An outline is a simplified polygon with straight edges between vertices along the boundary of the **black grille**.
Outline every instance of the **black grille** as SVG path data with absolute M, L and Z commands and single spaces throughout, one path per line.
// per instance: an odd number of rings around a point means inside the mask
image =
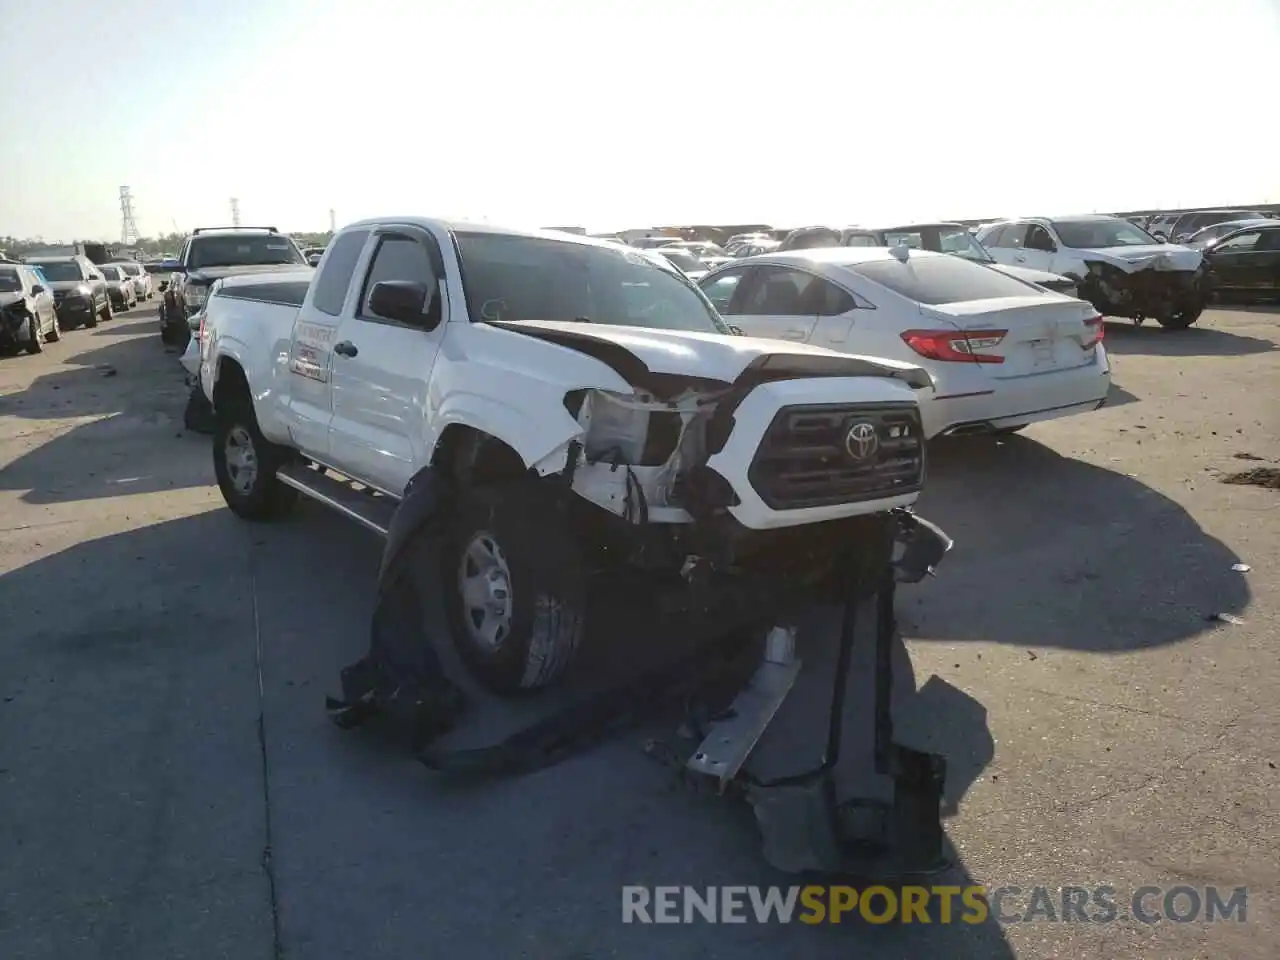
M 913 404 L 858 405 L 835 404 L 785 407 L 779 411 L 764 436 L 748 473 L 750 484 L 771 509 L 797 509 L 887 498 L 921 490 L 925 468 L 924 438 L 917 407 Z M 853 441 L 849 435 L 859 427 Z M 866 453 L 861 459 L 854 454 Z

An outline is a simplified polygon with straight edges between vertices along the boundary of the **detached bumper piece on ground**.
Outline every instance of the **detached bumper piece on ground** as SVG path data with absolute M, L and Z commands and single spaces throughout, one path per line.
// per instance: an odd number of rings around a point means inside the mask
M 655 713 L 661 704 L 701 705 L 706 737 L 691 755 L 678 760 L 684 774 L 751 803 L 761 832 L 765 858 L 777 869 L 899 882 L 947 867 L 941 822 L 945 758 L 894 743 L 890 696 L 893 688 L 894 596 L 897 582 L 919 582 L 932 572 L 953 544 L 942 531 L 903 508 L 877 517 L 867 541 L 852 544 L 838 574 L 843 609 L 822 760 L 815 769 L 762 781 L 744 767 L 792 688 L 802 666 L 796 656 L 794 626 L 773 626 L 768 633 L 761 662 L 726 710 L 722 690 L 729 666 L 744 650 L 742 630 L 711 637 L 680 656 L 606 690 L 599 690 L 493 741 L 461 749 L 450 749 L 451 733 L 478 720 L 463 684 L 454 682 L 432 642 L 423 642 L 421 595 L 410 585 L 408 540 L 420 533 L 431 535 L 433 509 L 420 498 L 406 497 L 389 530 L 368 655 L 342 672 L 343 699 L 328 699 L 330 717 L 345 730 L 380 716 L 408 735 L 419 760 L 443 774 L 478 776 L 518 775 L 550 766 Z M 833 772 L 839 759 L 858 608 L 873 599 L 876 616 L 874 670 L 874 772 L 893 781 L 893 800 L 838 796 Z

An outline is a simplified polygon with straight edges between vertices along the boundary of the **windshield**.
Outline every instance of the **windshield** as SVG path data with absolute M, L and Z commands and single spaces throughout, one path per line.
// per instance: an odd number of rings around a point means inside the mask
M 0 271 L 0 292 L 19 292 L 22 288 L 16 271 Z
M 1199 248 L 1243 227 L 1261 223 L 1265 224 L 1270 221 L 1251 218 L 1247 220 L 1238 220 L 1215 224 L 1202 229 L 1186 241 L 1187 245 Z
M 73 261 L 42 261 L 32 264 L 41 268 L 44 274 L 50 282 L 79 281 L 84 279 L 79 265 Z
M 1158 243 L 1149 233 L 1123 219 L 1101 220 L 1056 220 L 1052 223 L 1063 245 L 1070 248 L 1085 249 L 1153 245 Z
M 123 273 L 131 277 L 140 275 L 141 271 L 140 266 L 133 264 L 122 264 L 119 268 Z
M 722 257 L 726 256 L 725 251 L 714 243 L 698 243 L 696 244 L 687 244 L 683 248 L 693 255 L 700 258 L 713 257 Z
M 999 298 L 1020 297 L 1043 293 L 1042 289 L 958 257 L 926 254 L 912 255 L 902 260 L 895 258 L 851 264 L 845 268 L 920 304 L 938 305 Z
M 840 234 L 836 231 L 824 229 L 818 229 L 811 231 L 798 232 L 789 237 L 786 242 L 787 247 L 792 250 L 821 249 L 840 245 Z
M 276 235 L 233 235 L 198 237 L 192 240 L 186 266 L 193 269 L 218 266 L 273 265 L 306 264 L 305 259 L 287 237 Z
M 972 261 L 983 263 L 995 263 L 994 258 L 968 230 L 963 228 L 948 228 L 939 230 L 939 241 L 941 251 L 959 256 Z
M 103 266 L 100 269 L 106 279 L 113 281 L 119 281 L 121 278 L 121 274 L 118 268 L 109 266 Z
M 471 321 L 576 321 L 722 334 L 731 332 L 703 295 L 672 267 L 662 267 L 653 257 L 621 248 L 498 234 L 460 232 L 456 236 Z
M 705 265 L 690 253 L 684 250 L 660 248 L 658 253 L 667 260 L 685 272 L 706 270 Z

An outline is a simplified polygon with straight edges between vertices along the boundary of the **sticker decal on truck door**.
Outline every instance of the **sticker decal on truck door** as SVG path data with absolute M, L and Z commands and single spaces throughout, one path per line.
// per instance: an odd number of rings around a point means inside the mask
M 324 383 L 329 382 L 331 353 L 330 346 L 334 331 L 332 327 L 320 324 L 298 323 L 295 328 L 291 351 L 290 368 L 293 373 Z

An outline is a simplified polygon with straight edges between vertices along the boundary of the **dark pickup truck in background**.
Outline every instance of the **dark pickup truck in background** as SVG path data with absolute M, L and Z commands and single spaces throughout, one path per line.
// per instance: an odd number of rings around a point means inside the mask
M 214 227 L 196 229 L 183 245 L 161 304 L 161 336 L 163 344 L 186 348 L 191 336 L 188 320 L 204 305 L 210 286 L 217 280 L 234 275 L 259 272 L 274 272 L 291 267 L 310 270 L 308 258 L 289 235 L 280 233 L 275 227 Z

